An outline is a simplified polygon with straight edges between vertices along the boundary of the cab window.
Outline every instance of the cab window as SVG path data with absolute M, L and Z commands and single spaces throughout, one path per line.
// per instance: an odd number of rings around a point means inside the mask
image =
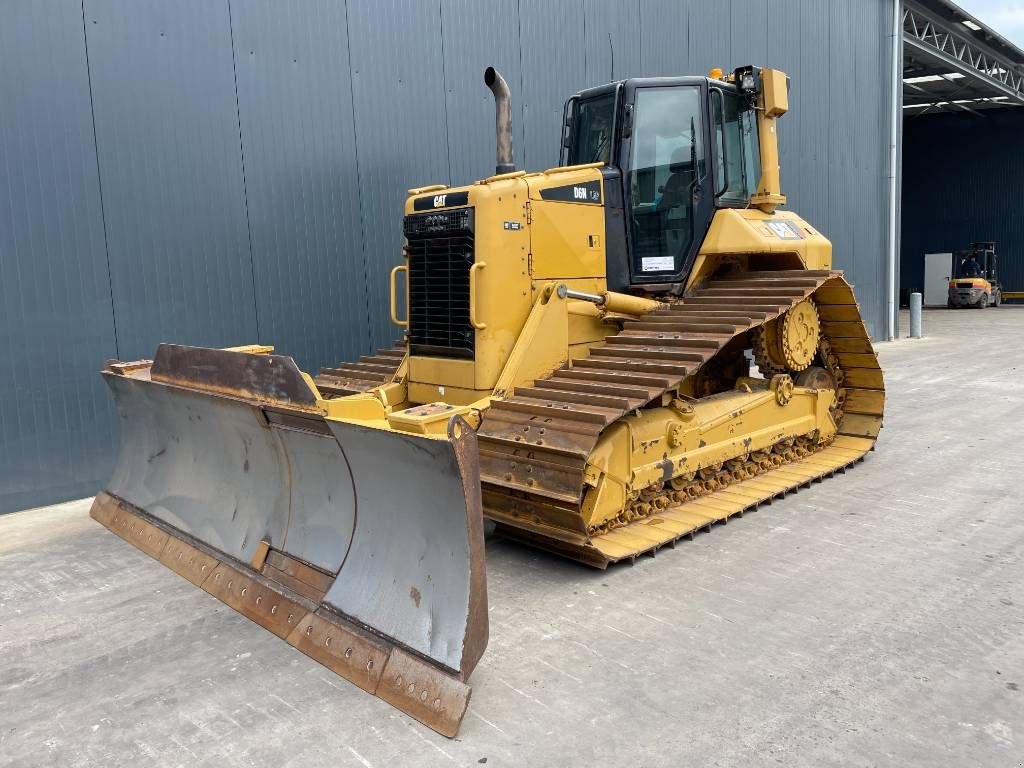
M 745 204 L 754 193 L 759 180 L 760 170 L 759 149 L 757 139 L 756 117 L 752 110 L 742 109 L 738 94 L 714 87 L 711 91 L 711 100 L 714 130 L 715 174 L 715 197 L 722 203 Z
M 614 115 L 614 92 L 601 96 L 581 101 L 577 104 L 574 125 L 575 136 L 570 150 L 568 164 L 573 165 L 599 162 L 607 164 L 611 163 L 611 150 Z
M 701 92 L 698 86 L 638 88 L 635 99 L 629 179 L 631 222 L 630 234 L 632 241 L 635 272 L 643 275 L 674 274 L 682 269 L 694 237 L 694 189 L 704 177 L 705 157 L 702 132 Z

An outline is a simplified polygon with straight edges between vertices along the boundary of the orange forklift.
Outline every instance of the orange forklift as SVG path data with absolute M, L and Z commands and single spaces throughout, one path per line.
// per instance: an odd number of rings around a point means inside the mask
M 997 307 L 1002 303 L 1002 289 L 997 276 L 997 260 L 994 241 L 974 242 L 969 250 L 955 251 L 953 257 L 953 276 L 949 282 L 947 306 L 951 308 L 972 307 L 983 309 L 991 305 Z

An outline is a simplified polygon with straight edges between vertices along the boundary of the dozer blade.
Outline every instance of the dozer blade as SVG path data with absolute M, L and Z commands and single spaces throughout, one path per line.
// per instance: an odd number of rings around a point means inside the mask
M 447 736 L 456 735 L 471 692 L 465 681 L 485 649 L 488 634 L 480 488 L 474 431 L 458 417 L 450 422 L 447 436 L 410 435 L 325 418 L 318 412 L 316 394 L 290 357 L 161 344 L 153 363 L 109 363 L 103 374 L 118 404 L 122 429 L 120 456 L 112 480 L 94 503 L 91 514 L 98 521 L 168 567 L 345 678 Z

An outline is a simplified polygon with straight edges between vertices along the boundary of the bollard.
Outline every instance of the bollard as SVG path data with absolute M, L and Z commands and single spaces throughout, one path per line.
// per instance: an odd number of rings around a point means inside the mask
M 922 338 L 922 294 L 918 292 L 914 292 L 910 294 L 910 338 Z

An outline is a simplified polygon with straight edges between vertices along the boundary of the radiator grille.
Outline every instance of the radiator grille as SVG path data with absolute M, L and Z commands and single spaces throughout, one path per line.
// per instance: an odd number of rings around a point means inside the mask
M 474 333 L 469 316 L 469 271 L 474 261 L 473 209 L 464 208 L 405 216 L 404 233 L 407 241 L 409 290 L 409 325 L 407 330 L 411 354 L 425 356 L 471 358 L 474 354 Z

